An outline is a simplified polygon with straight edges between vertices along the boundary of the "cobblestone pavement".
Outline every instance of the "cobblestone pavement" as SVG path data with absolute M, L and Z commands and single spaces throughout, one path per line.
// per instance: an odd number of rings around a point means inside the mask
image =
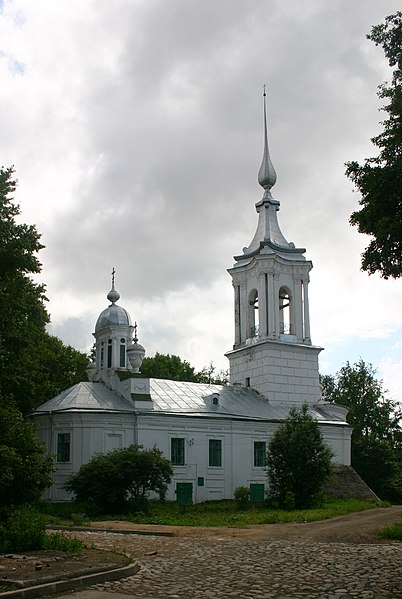
M 130 554 L 141 566 L 139 573 L 132 577 L 91 587 L 123 596 L 128 593 L 139 599 L 293 599 L 300 598 L 340 599 L 353 597 L 364 599 L 402 598 L 402 544 L 363 544 L 325 543 L 307 539 L 300 541 L 281 540 L 261 541 L 219 536 L 206 538 L 182 537 L 166 538 L 151 536 L 82 532 L 77 535 L 87 544 L 106 549 L 115 548 Z

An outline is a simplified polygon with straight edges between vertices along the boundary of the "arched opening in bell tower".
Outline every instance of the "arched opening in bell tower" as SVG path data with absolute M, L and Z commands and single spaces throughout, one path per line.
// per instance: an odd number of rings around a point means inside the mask
M 258 336 L 259 332 L 259 310 L 258 295 L 258 291 L 254 289 L 250 292 L 249 299 L 249 337 L 254 337 Z
M 280 334 L 293 334 L 292 330 L 291 315 L 291 298 L 289 290 L 284 287 L 282 287 L 279 292 L 279 330 Z

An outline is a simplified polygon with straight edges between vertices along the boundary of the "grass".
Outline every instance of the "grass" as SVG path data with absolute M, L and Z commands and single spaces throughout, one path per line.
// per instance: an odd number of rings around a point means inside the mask
M 375 531 L 375 534 L 380 537 L 395 540 L 402 541 L 402 522 L 398 523 L 395 523 L 393 526 L 382 529 Z
M 320 507 L 311 509 L 290 511 L 277 509 L 270 509 L 264 504 L 250 504 L 249 509 L 239 510 L 235 501 L 224 500 L 220 501 L 211 501 L 183 507 L 174 502 L 162 502 L 153 500 L 149 502 L 149 513 L 121 514 L 92 518 L 98 520 L 127 520 L 135 523 L 164 525 L 185 526 L 247 527 L 253 525 L 278 523 L 307 522 L 322 520 L 377 507 L 385 507 L 385 503 L 352 499 L 325 500 Z M 56 523 L 71 524 L 81 519 L 82 523 L 90 523 L 81 512 L 85 513 L 85 506 L 79 506 L 73 503 L 45 503 L 41 507 L 42 513 L 46 515 L 49 523 Z M 76 517 L 80 511 L 80 518 Z

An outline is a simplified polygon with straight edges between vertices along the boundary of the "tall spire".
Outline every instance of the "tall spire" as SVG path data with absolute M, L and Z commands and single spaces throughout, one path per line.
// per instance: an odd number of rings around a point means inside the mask
M 264 84 L 263 91 L 264 122 L 264 152 L 261 166 L 258 175 L 258 182 L 265 189 L 264 198 L 268 198 L 272 197 L 270 191 L 276 181 L 277 177 L 276 173 L 269 154 L 266 109 L 266 87 Z
M 113 305 L 116 302 L 120 299 L 120 295 L 115 289 L 115 271 L 114 267 L 113 267 L 111 275 L 112 275 L 112 287 L 110 292 L 108 293 L 107 298 L 110 302 L 111 301 Z

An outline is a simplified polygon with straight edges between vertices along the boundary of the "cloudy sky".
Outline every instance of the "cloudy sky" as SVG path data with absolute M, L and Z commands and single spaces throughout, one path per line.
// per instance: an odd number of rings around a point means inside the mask
M 116 267 L 116 287 L 122 296 L 120 302 L 138 323 L 140 340 L 150 356 L 158 352 L 179 354 L 200 369 L 212 360 L 218 368 L 228 367 L 224 354 L 233 344 L 233 302 L 231 280 L 226 270 L 253 236 L 258 221 L 254 206 L 263 194 L 256 180 L 262 156 L 262 85 L 267 83 L 270 151 L 279 178 L 272 194 L 281 202 L 280 224 L 286 239 L 307 248 L 306 256 L 314 262 L 310 287 L 312 343 L 325 347 L 320 359 L 321 373 L 334 373 L 346 362 L 362 358 L 377 368 L 391 397 L 402 400 L 402 281 L 387 281 L 360 272 L 360 255 L 368 241 L 347 223 L 351 212 L 358 206 L 359 195 L 344 174 L 344 162 L 374 155 L 370 139 L 381 130 L 377 86 L 392 76 L 381 50 L 365 38 L 371 27 L 401 7 L 395 0 L 111 0 L 0 0 L 0 165 L 15 165 L 19 185 L 16 197 L 21 206 L 23 222 L 36 224 L 46 248 L 40 255 L 43 267 L 40 279 L 47 286 L 53 333 L 80 350 L 90 349 L 96 316 L 106 307 L 112 267 Z

